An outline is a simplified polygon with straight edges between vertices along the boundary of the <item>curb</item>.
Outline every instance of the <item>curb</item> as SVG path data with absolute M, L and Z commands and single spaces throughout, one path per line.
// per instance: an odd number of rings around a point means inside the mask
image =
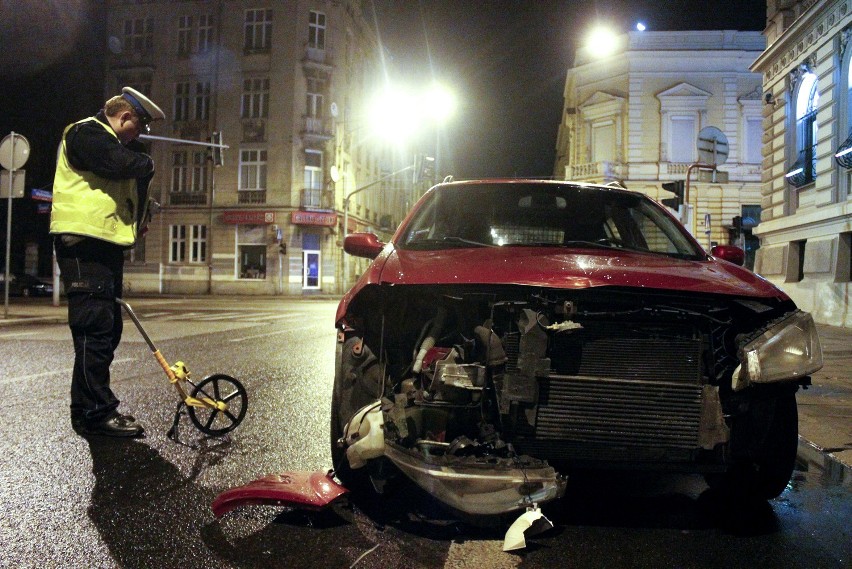
M 809 463 L 815 465 L 823 471 L 827 481 L 841 485 L 852 487 L 852 466 L 846 464 L 829 452 L 810 441 L 804 438 L 800 434 L 797 452 L 797 456 L 804 458 Z
M 0 328 L 36 323 L 47 323 L 62 324 L 67 322 L 67 318 L 60 316 L 21 316 L 19 317 L 13 317 L 6 319 L 0 318 Z

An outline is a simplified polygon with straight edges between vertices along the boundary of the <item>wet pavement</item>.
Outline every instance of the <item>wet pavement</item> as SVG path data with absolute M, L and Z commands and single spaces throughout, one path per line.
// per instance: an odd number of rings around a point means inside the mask
M 41 315 L 52 320 L 0 328 L 0 400 L 4 400 L 4 421 L 0 423 L 0 454 L 5 458 L 0 483 L 0 567 L 355 567 L 359 568 L 520 567 L 851 567 L 852 482 L 841 460 L 847 452 L 809 442 L 800 446 L 800 464 L 786 491 L 776 500 L 751 504 L 726 502 L 710 491 L 699 476 L 624 473 L 571 477 L 566 498 L 544 507 L 555 528 L 529 540 L 527 548 L 515 553 L 502 552 L 502 538 L 510 520 L 490 527 L 473 526 L 446 513 L 420 492 L 407 485 L 392 486 L 386 498 L 359 494 L 318 514 L 266 506 L 244 507 L 216 520 L 209 506 L 219 492 L 273 472 L 328 469 L 328 413 L 334 349 L 333 302 L 240 301 L 239 310 L 230 299 L 151 301 L 130 301 L 167 360 L 183 359 L 200 377 L 213 372 L 228 373 L 242 380 L 249 392 L 249 412 L 239 429 L 224 439 L 204 439 L 184 417 L 180 433 L 183 444 L 175 444 L 164 435 L 173 417 L 175 394 L 129 321 L 113 367 L 114 385 L 126 405 L 149 429 L 146 438 L 134 441 L 83 439 L 73 433 L 67 420 L 67 377 L 71 366 L 70 339 L 61 314 Z M 799 394 L 803 434 L 826 443 L 835 434 L 843 442 L 845 421 L 843 364 L 828 364 L 812 389 Z M 843 333 L 823 345 L 843 352 Z

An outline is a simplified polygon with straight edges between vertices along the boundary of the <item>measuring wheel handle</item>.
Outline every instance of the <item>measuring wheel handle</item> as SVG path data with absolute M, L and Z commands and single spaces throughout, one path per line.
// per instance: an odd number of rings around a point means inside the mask
M 247 408 L 247 393 L 244 387 L 236 378 L 223 374 L 214 374 L 205 378 L 196 385 L 186 401 L 189 416 L 194 425 L 203 433 L 213 436 L 221 436 L 237 428 L 244 418 Z

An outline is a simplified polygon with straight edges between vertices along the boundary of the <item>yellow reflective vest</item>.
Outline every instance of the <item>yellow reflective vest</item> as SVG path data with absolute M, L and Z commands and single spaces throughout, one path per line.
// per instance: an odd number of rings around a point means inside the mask
M 92 120 L 118 139 L 112 128 L 93 117 L 89 117 L 66 127 L 59 150 L 53 189 L 53 198 L 50 227 L 50 234 L 72 234 L 97 238 L 123 246 L 130 246 L 135 243 L 137 230 L 136 223 L 136 213 L 138 206 L 137 179 L 110 180 L 99 176 L 90 171 L 77 170 L 69 162 L 66 145 L 66 135 L 73 126 Z

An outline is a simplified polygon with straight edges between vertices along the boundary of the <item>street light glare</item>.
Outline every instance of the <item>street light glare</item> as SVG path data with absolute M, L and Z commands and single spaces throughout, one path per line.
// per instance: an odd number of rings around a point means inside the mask
M 448 88 L 436 83 L 429 88 L 417 93 L 401 87 L 389 87 L 376 97 L 370 110 L 370 121 L 374 134 L 388 141 L 406 140 L 423 130 L 425 125 L 444 124 L 456 111 L 456 97 Z
M 600 26 L 591 31 L 588 37 L 586 46 L 590 53 L 598 57 L 605 57 L 612 54 L 615 51 L 617 43 L 617 36 L 611 29 Z
M 430 118 L 441 124 L 447 120 L 454 114 L 456 107 L 456 100 L 454 94 L 448 89 L 442 85 L 438 84 L 434 84 L 424 97 L 424 106 Z
M 370 122 L 374 133 L 385 140 L 390 141 L 406 140 L 417 130 L 418 120 L 414 107 L 412 95 L 399 88 L 389 88 L 378 95 L 374 100 L 370 115 Z
M 637 22 L 636 26 L 636 30 L 641 32 L 646 30 L 646 26 L 644 23 L 640 21 L 641 22 Z

